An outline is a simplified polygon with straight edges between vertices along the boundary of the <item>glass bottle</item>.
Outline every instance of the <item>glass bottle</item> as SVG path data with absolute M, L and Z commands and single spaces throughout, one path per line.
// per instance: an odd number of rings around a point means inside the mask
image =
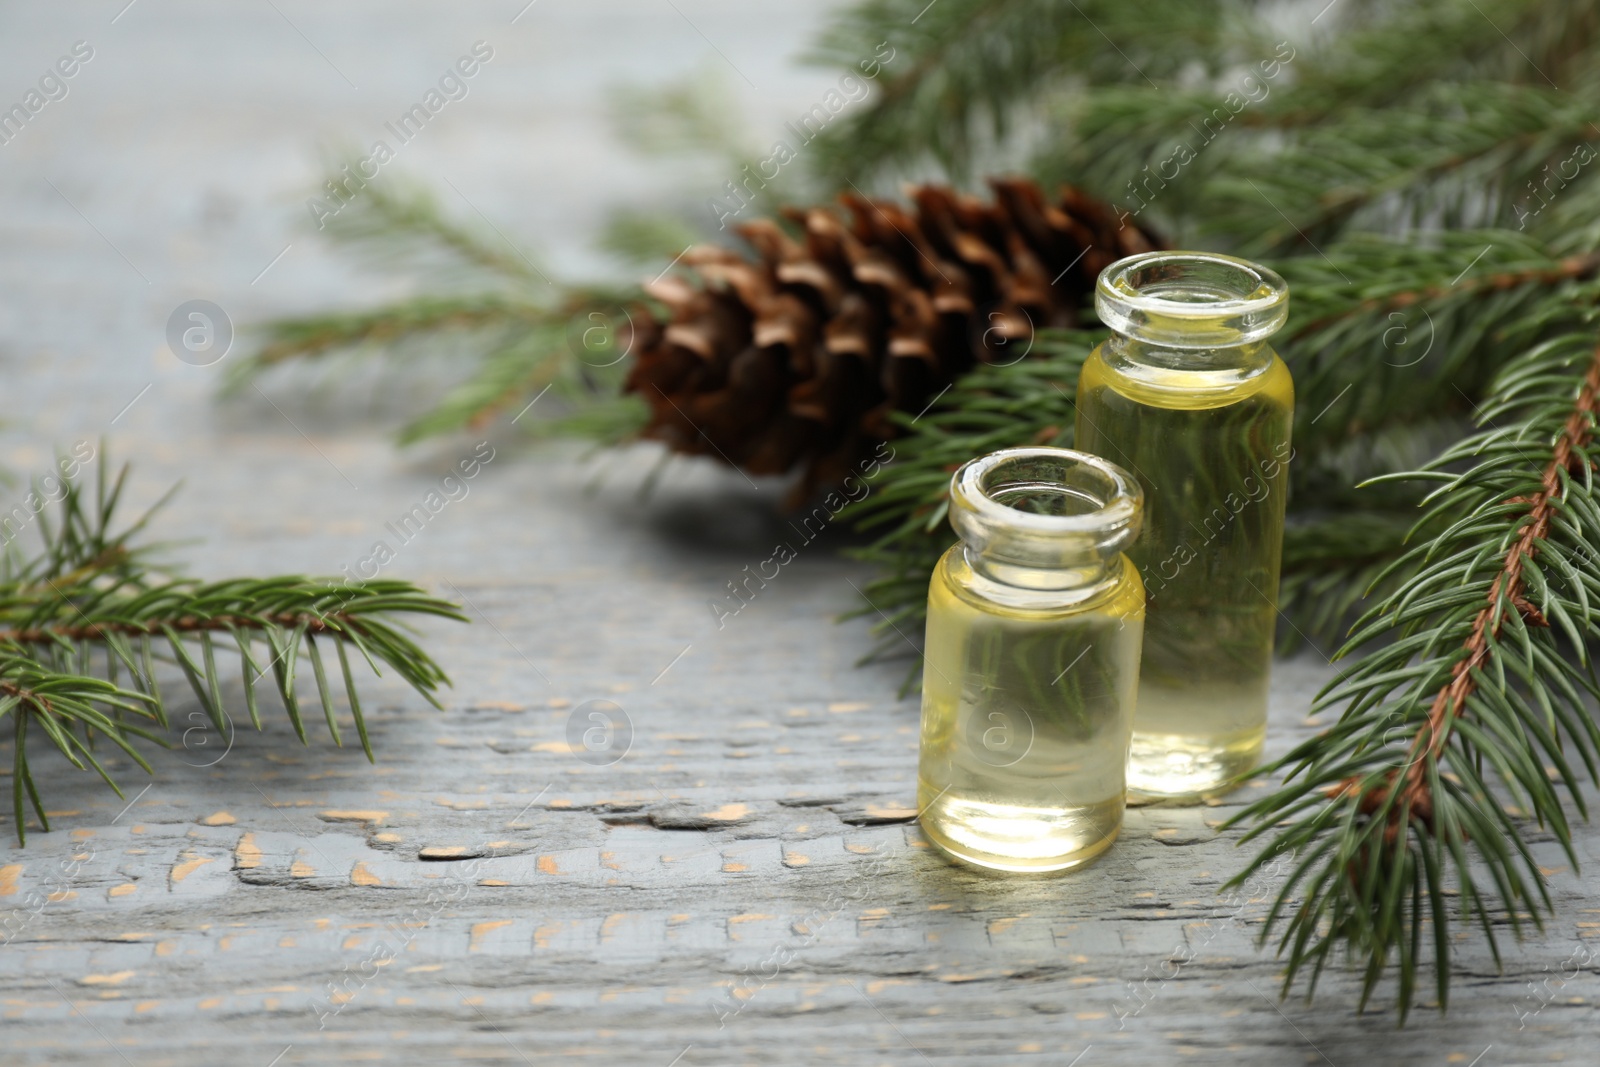
M 1115 333 L 1092 352 L 1080 376 L 1074 444 L 1126 466 L 1138 478 L 1147 502 L 1142 532 L 1129 552 L 1147 587 L 1147 620 L 1129 769 L 1129 792 L 1148 797 L 1196 798 L 1221 791 L 1258 762 L 1265 734 L 1293 411 L 1293 385 L 1289 370 L 1266 341 L 1287 319 L 1289 293 L 1284 280 L 1270 270 L 1236 258 L 1205 253 L 1161 252 L 1125 258 L 1102 271 L 1095 290 L 1098 315 Z
M 1140 528 L 1142 493 L 1133 477 L 1101 458 L 1058 447 L 1009 448 L 966 463 L 951 478 L 950 521 L 961 540 L 938 561 L 930 583 L 923 687 L 918 800 L 923 831 L 945 853 L 975 865 L 1009 871 L 1058 871 L 1089 861 L 1109 846 L 1120 830 L 1126 798 L 1125 774 L 1145 599 L 1138 573 L 1123 552 Z

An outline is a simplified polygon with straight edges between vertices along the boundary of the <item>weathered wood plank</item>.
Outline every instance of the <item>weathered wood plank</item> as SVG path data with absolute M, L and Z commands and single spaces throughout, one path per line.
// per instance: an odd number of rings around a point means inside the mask
M 1244 858 L 1215 826 L 1239 804 L 1132 810 L 1121 842 L 1097 864 L 1068 878 L 1000 878 L 952 868 L 928 850 L 912 824 L 917 706 L 894 698 L 902 666 L 853 667 L 868 640 L 864 621 L 835 625 L 865 572 L 813 545 L 721 629 L 707 604 L 786 533 L 740 478 L 683 466 L 648 503 L 631 495 L 644 457 L 623 457 L 600 493 L 587 492 L 596 469 L 560 447 L 519 456 L 512 437 L 494 432 L 495 461 L 399 552 L 391 571 L 468 602 L 477 625 L 425 628 L 456 684 L 439 712 L 388 680 L 367 698 L 378 765 L 319 736 L 303 749 L 265 692 L 266 731 L 219 738 L 179 700 L 173 742 L 150 778 L 113 759 L 131 806 L 57 760 L 38 759 L 56 830 L 0 853 L 0 1059 L 7 1063 L 270 1064 L 380 1062 L 823 1063 L 1423 1063 L 1498 1064 L 1593 1060 L 1600 896 L 1547 840 L 1538 844 L 1560 910 L 1547 934 L 1508 948 L 1502 975 L 1477 936 L 1463 938 L 1451 1015 L 1424 1010 L 1401 1032 L 1384 1006 L 1358 1016 L 1352 976 L 1329 974 L 1315 1005 L 1276 1001 L 1277 964 L 1254 946 L 1270 885 L 1230 898 L 1216 892 Z M 283 164 L 310 139 L 309 116 L 341 132 L 366 129 L 433 67 L 432 41 L 502 34 L 505 81 L 482 80 L 442 141 L 456 156 L 419 144 L 416 163 L 506 182 L 544 166 L 525 126 L 570 96 L 573 50 L 624 66 L 670 47 L 702 54 L 671 9 L 538 6 L 508 33 L 517 4 L 341 6 L 337 12 L 282 6 L 363 84 L 358 97 L 265 8 L 233 24 L 207 7 L 147 0 L 110 26 L 115 10 L 7 9 L 0 69 L 29 72 L 79 36 L 101 49 L 67 100 L 0 157 L 7 202 L 0 333 L 10 395 L 5 460 L 26 470 L 49 446 L 108 434 L 146 502 L 178 476 L 189 484 L 154 532 L 207 538 L 190 551 L 201 574 L 338 570 L 359 560 L 473 442 L 398 456 L 385 439 L 386 410 L 356 415 L 295 379 L 229 405 L 212 404 L 217 368 L 189 368 L 159 351 L 163 320 L 180 300 L 203 294 L 246 316 L 370 295 L 289 224 L 310 169 Z M 1273 683 L 1273 751 L 1311 730 L 1304 709 L 1331 669 L 1315 657 L 1282 664 Z M 791 51 L 771 41 L 772 12 L 679 2 L 739 57 Z M 616 762 L 572 748 L 595 699 L 621 706 L 633 724 L 630 748 Z M 377 374 L 384 405 L 404 406 L 408 392 Z M 288 257 L 255 290 L 250 279 L 291 241 Z M 1600 836 L 1583 826 L 1576 847 L 1592 863 Z M 635 29 L 593 36 L 624 12 Z M 175 63 L 172 41 L 202 58 Z

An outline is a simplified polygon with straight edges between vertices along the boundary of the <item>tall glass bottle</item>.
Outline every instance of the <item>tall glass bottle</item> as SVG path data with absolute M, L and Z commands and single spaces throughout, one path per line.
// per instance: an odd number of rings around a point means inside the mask
M 1096 288 L 1096 311 L 1114 332 L 1086 361 L 1079 383 L 1075 445 L 1125 466 L 1139 480 L 1147 499 L 1143 531 L 1129 552 L 1147 587 L 1147 620 L 1129 770 L 1129 792 L 1150 797 L 1196 797 L 1216 792 L 1258 762 L 1265 733 L 1293 410 L 1293 384 L 1287 367 L 1266 341 L 1287 319 L 1288 288 L 1276 273 L 1243 260 L 1212 254 L 1162 251 L 1123 259 L 1102 272 Z
M 978 866 L 1011 871 L 1059 871 L 1086 862 L 1109 846 L 1120 830 L 1126 797 L 1125 774 L 1144 608 L 1144 587 L 1123 550 L 1138 532 L 1142 506 L 1140 488 L 1128 474 L 1102 459 L 1066 449 L 1035 447 L 1003 450 L 965 464 L 952 478 L 950 520 L 961 539 L 939 562 L 931 579 L 926 636 L 919 774 L 920 823 L 926 836 L 949 855 Z

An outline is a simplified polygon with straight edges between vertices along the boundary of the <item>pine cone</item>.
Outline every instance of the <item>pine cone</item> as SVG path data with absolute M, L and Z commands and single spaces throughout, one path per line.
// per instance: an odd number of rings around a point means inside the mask
M 645 398 L 652 414 L 643 435 L 682 453 L 712 455 L 757 476 L 804 469 L 793 498 L 801 502 L 822 486 L 836 484 L 881 442 L 896 436 L 891 412 L 918 412 L 977 361 L 1008 363 L 1025 356 L 1037 328 L 1073 326 L 1102 268 L 1125 256 L 1160 246 L 1157 238 L 1130 222 L 1120 225 L 1112 207 L 1068 186 L 1051 205 L 1037 184 L 1021 179 L 993 179 L 994 204 L 931 184 L 910 191 L 915 210 L 850 194 L 840 197 L 851 216 L 849 225 L 825 208 L 783 211 L 803 236 L 799 243 L 769 218 L 737 227 L 760 257 L 754 263 L 721 246 L 695 246 L 682 258 L 705 282 L 699 288 L 674 275 L 646 286 L 671 311 L 667 322 L 642 321 L 633 343 L 637 356 L 624 388 Z

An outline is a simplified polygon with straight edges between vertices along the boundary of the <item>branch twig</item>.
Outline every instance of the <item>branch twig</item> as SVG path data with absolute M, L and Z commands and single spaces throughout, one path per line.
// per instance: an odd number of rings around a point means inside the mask
M 1502 272 L 1469 279 L 1456 283 L 1406 290 L 1360 302 L 1343 311 L 1308 322 L 1296 329 L 1292 338 L 1302 338 L 1338 321 L 1355 316 L 1399 310 L 1421 302 L 1456 294 L 1500 292 L 1532 284 L 1553 286 L 1565 281 L 1580 280 L 1600 273 L 1600 252 L 1569 257 L 1553 268 Z
M 1551 459 L 1543 474 L 1541 491 L 1531 500 L 1526 525 L 1505 556 L 1504 562 L 1487 595 L 1488 603 L 1479 611 L 1464 647 L 1468 653 L 1454 665 L 1451 680 L 1438 692 L 1426 720 L 1413 741 L 1405 788 L 1411 802 L 1426 801 L 1428 790 L 1421 755 L 1436 758 L 1449 736 L 1450 726 L 1477 685 L 1474 674 L 1489 659 L 1491 642 L 1499 636 L 1508 608 L 1517 610 L 1533 625 L 1548 626 L 1548 622 L 1525 596 L 1524 568 L 1546 536 L 1564 489 L 1562 474 L 1571 470 L 1574 454 L 1592 439 L 1600 406 L 1600 346 L 1596 347 L 1594 358 L 1569 417 L 1555 443 Z
M 62 626 L 0 630 L 0 643 L 35 644 L 51 643 L 63 639 L 74 641 L 100 640 L 112 634 L 144 636 L 156 636 L 168 629 L 184 633 L 207 631 L 227 631 L 231 629 L 304 628 L 308 633 L 338 632 L 356 625 L 356 620 L 338 612 L 326 614 L 287 612 L 263 616 L 220 615 L 202 618 L 190 616 L 176 619 L 154 619 L 148 622 L 96 623 L 79 626 Z M 329 619 L 339 624 L 330 626 Z

